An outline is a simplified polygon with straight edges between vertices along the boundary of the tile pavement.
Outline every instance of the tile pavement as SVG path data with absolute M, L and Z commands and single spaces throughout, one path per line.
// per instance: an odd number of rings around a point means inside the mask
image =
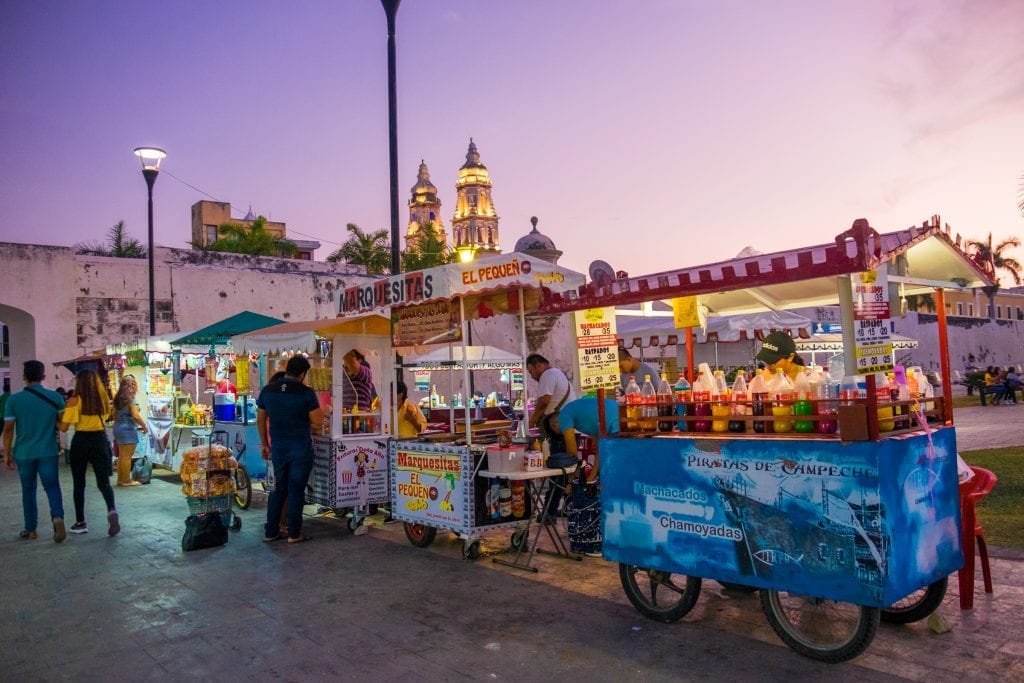
M 1024 564 L 1019 553 L 997 551 L 993 562 L 994 596 L 978 591 L 973 611 L 958 610 L 955 577 L 939 613 L 953 625 L 949 633 L 934 635 L 923 622 L 902 626 L 883 625 L 866 653 L 851 662 L 831 666 L 807 660 L 786 648 L 767 625 L 756 596 L 736 596 L 707 581 L 696 608 L 677 624 L 662 624 L 644 619 L 624 598 L 615 565 L 593 557 L 577 563 L 538 555 L 541 573 L 531 574 L 494 564 L 489 556 L 508 547 L 508 533 L 485 537 L 483 559 L 463 561 L 460 541 L 444 533 L 427 550 L 411 547 L 398 524 L 384 525 L 354 537 L 338 520 L 311 516 L 306 523 L 315 540 L 298 546 L 261 543 L 262 502 L 242 514 L 243 528 L 222 548 L 182 554 L 179 543 L 187 510 L 178 485 L 156 478 L 151 486 L 116 490 L 124 530 L 115 538 L 106 537 L 101 498 L 90 481 L 86 503 L 91 532 L 54 545 L 47 527 L 36 541 L 21 541 L 20 489 L 15 473 L 0 472 L 0 572 L 0 672 L 5 680 L 168 680 L 229 678 L 299 681 L 342 680 L 549 680 L 566 676 L 593 681 L 776 680 L 798 677 L 803 680 L 1024 681 L 1024 649 L 1020 626 L 1024 605 Z M 1008 414 L 1023 407 L 986 407 L 996 421 L 965 440 L 971 448 L 994 442 Z M 965 408 L 956 418 L 967 433 L 975 418 Z M 61 467 L 67 508 L 72 510 L 69 473 Z

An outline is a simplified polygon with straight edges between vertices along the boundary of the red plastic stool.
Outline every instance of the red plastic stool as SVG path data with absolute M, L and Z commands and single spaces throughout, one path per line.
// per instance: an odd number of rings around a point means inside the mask
M 983 529 L 977 521 L 976 506 L 993 488 L 997 482 L 996 474 L 987 469 L 971 466 L 974 476 L 960 486 L 962 547 L 964 556 L 964 565 L 958 572 L 958 580 L 961 609 L 972 609 L 974 600 L 975 564 L 975 545 L 980 555 L 985 592 L 993 593 L 990 567 L 987 552 L 987 545 Z

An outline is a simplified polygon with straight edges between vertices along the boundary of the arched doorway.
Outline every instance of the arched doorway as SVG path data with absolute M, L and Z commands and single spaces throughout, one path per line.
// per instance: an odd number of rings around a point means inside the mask
M 11 388 L 12 392 L 20 390 L 23 386 L 22 368 L 25 361 L 35 359 L 37 354 L 36 337 L 36 326 L 34 317 L 26 311 L 0 303 L 0 320 L 7 326 L 8 336 L 7 356 L 4 360 L 9 368 Z M 52 371 L 48 368 L 47 375 L 51 375 Z

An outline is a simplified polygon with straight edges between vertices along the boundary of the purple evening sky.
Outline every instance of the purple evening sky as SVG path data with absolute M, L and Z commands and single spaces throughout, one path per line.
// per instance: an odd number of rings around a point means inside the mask
M 446 228 L 454 208 L 456 174 L 472 135 L 495 183 L 493 194 L 505 250 L 528 231 L 531 214 L 565 252 L 562 264 L 581 271 L 598 257 L 635 275 L 730 258 L 747 244 L 766 252 L 827 241 L 862 216 L 882 231 L 907 227 L 938 213 L 966 238 L 1018 236 L 1024 221 L 1016 206 L 1024 167 L 1023 3 L 1018 0 L 883 2 L 637 0 L 630 3 L 588 0 L 404 0 L 398 16 L 399 153 L 403 232 L 407 198 L 421 157 L 427 161 L 441 197 Z M 103 237 L 111 224 L 124 218 L 132 235 L 146 240 L 146 189 L 132 148 L 148 143 L 169 152 L 155 190 L 156 243 L 187 246 L 191 205 L 206 195 L 287 223 L 290 235 L 320 239 L 322 259 L 343 240 L 346 222 L 368 230 L 389 227 L 385 17 L 377 0 L 86 2 L 41 0 L 0 4 L 0 240 L 64 245 Z

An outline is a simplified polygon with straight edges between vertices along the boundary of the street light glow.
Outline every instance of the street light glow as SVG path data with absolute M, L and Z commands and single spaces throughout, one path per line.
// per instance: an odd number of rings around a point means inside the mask
M 159 169 L 160 163 L 168 154 L 162 149 L 154 147 L 139 147 L 134 149 L 133 153 L 140 158 L 143 168 Z

